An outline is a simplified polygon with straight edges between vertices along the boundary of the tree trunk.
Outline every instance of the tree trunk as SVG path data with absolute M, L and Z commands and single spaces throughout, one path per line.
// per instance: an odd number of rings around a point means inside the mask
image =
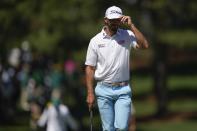
M 158 44 L 155 49 L 155 56 L 154 69 L 154 91 L 157 101 L 157 110 L 156 115 L 159 116 L 164 115 L 167 111 L 167 99 L 168 101 L 167 92 L 167 46 L 162 44 Z

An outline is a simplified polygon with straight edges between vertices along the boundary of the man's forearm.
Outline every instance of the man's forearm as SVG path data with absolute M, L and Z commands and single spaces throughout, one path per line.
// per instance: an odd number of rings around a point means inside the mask
M 148 42 L 144 36 L 134 25 L 133 23 L 130 27 L 131 31 L 134 33 L 139 47 L 137 48 L 148 48 L 149 45 Z
M 90 94 L 88 93 L 93 93 L 94 91 L 93 92 L 94 78 L 94 73 L 95 69 L 93 67 L 89 66 L 87 66 L 86 69 L 86 79 L 87 93 Z
M 88 104 L 89 109 L 91 109 L 93 106 L 95 99 L 93 86 L 94 82 L 94 74 L 95 70 L 93 66 L 86 66 L 86 79 L 87 93 L 87 99 L 86 100 Z

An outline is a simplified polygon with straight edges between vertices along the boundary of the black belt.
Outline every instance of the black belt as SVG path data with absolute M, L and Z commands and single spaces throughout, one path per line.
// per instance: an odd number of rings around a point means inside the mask
M 128 81 L 118 82 L 114 82 L 110 83 L 101 81 L 97 83 L 107 86 L 111 86 L 112 88 L 112 86 L 123 87 L 121 86 L 126 86 L 130 83 Z

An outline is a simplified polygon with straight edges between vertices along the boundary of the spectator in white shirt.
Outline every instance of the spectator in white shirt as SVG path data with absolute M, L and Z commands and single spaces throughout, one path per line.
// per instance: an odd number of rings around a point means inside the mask
M 46 131 L 67 131 L 67 126 L 69 126 L 73 131 L 77 131 L 78 129 L 78 125 L 70 113 L 68 107 L 66 105 L 62 104 L 59 98 L 52 98 L 52 102 L 45 108 L 39 120 L 38 121 L 38 126 L 43 127 L 46 125 Z

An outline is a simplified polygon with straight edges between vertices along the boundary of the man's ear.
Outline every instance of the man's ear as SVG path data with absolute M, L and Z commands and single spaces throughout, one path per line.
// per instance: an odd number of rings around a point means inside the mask
M 104 24 L 107 24 L 108 22 L 108 20 L 105 16 L 104 18 Z

